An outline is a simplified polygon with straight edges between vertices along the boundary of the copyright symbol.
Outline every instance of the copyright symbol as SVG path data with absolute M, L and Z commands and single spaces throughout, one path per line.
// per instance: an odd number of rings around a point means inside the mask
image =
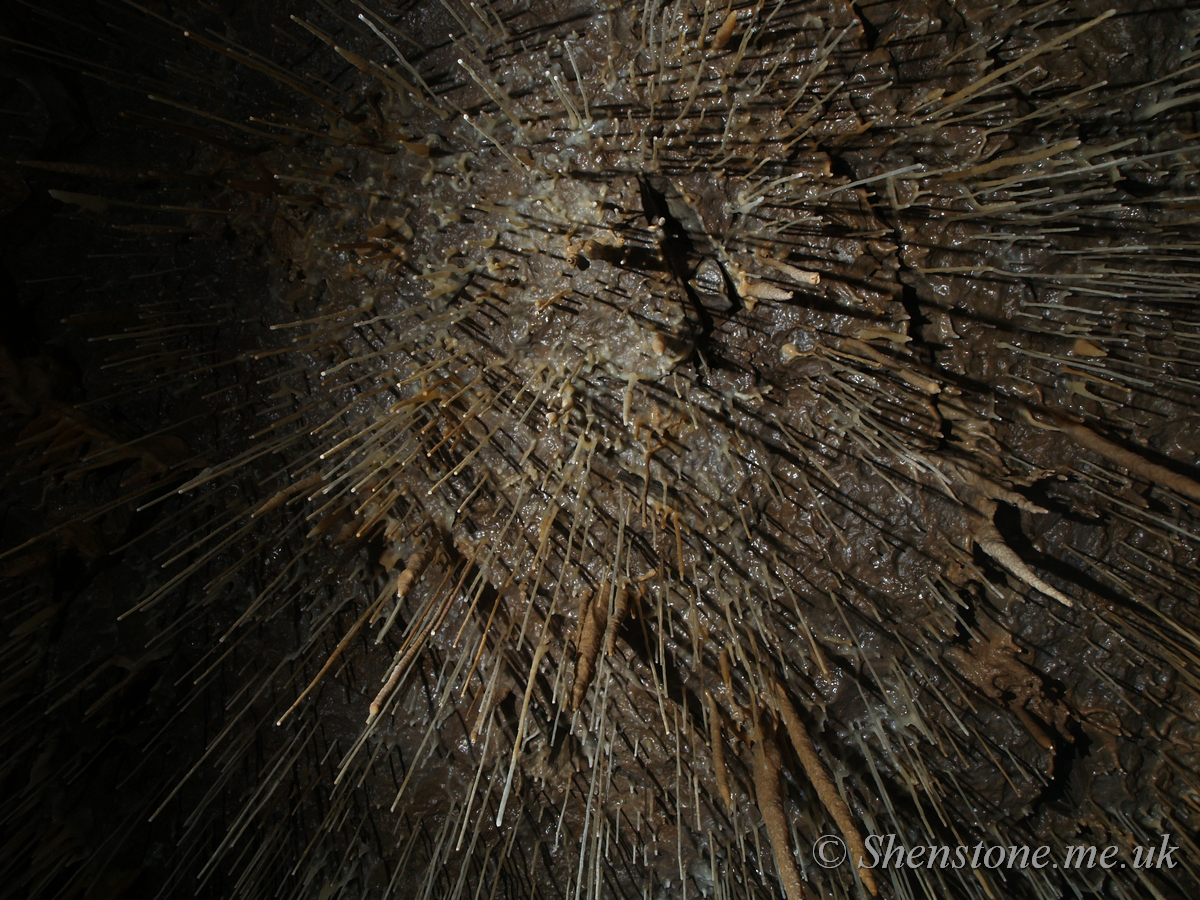
M 818 865 L 824 868 L 832 868 L 838 866 L 845 860 L 847 853 L 846 847 L 842 839 L 834 835 L 825 835 L 818 838 L 813 847 L 814 859 Z

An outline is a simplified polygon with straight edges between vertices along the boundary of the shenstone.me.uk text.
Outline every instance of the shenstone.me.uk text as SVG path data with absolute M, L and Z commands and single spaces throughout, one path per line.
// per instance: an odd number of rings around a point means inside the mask
M 896 834 L 868 835 L 864 842 L 865 855 L 857 862 L 860 867 L 870 868 L 987 869 L 1059 868 L 1068 870 L 1107 869 L 1131 867 L 1142 869 L 1174 868 L 1177 863 L 1173 856 L 1179 847 L 1170 843 L 1172 835 L 1164 833 L 1158 846 L 1136 846 L 1124 854 L 1119 846 L 1079 845 L 1068 847 L 1062 859 L 1052 858 L 1052 848 L 1045 846 L 976 844 L 972 846 L 906 846 Z M 829 869 L 840 865 L 848 855 L 843 841 L 837 835 L 824 835 L 816 841 L 813 850 L 815 863 Z

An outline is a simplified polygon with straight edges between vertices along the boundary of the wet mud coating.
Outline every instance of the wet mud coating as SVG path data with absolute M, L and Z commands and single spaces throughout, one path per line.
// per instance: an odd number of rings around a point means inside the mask
M 1185 897 L 1196 893 L 1200 628 L 1200 323 L 1196 196 L 1200 187 L 1200 12 L 1151 2 L 921 2 L 378 3 L 22 5 L 0 16 L 0 257 L 6 269 L 0 325 L 0 577 L 3 581 L 0 895 L 28 897 L 417 898 Z M 1117 847 L 1123 862 L 1167 833 L 1178 847 L 1174 868 L 872 869 L 818 865 L 813 843 L 833 834 L 859 856 L 870 835 L 935 846 Z

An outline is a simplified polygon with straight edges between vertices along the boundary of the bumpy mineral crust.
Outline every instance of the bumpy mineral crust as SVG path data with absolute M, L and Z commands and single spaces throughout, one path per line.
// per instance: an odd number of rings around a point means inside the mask
M 1181 896 L 1198 888 L 1190 842 L 1177 869 L 1070 872 L 821 868 L 811 849 L 820 836 L 894 835 L 909 845 L 1070 845 L 1187 843 L 1197 824 L 1197 598 L 1200 315 L 1195 255 L 1197 15 L 1151 4 L 1047 3 L 466 3 L 393 7 L 347 2 L 293 10 L 134 7 L 131 86 L 159 96 L 178 72 L 167 107 L 194 118 L 164 122 L 136 104 L 126 118 L 172 135 L 176 182 L 148 164 L 30 162 L 70 215 L 22 251 L 31 285 L 51 277 L 45 247 L 84 227 L 101 299 L 48 287 L 46 318 L 68 318 L 59 345 L 94 377 L 48 376 L 50 357 L 9 348 L 0 375 L 13 423 L 3 434 L 15 462 L 4 500 L 40 511 L 6 525 L 0 576 L 29 581 L 12 606 L 14 668 L 4 700 L 22 727 L 6 778 L 30 785 L 3 809 L 32 823 L 9 843 L 13 861 L 44 852 L 71 811 L 74 877 L 219 896 L 494 897 L 937 897 Z M 129 272 L 104 254 L 111 233 L 170 250 L 180 265 Z M 110 804 L 73 781 L 74 766 L 125 773 Z M 112 74 L 115 50 L 87 42 L 71 51 L 87 72 Z M 18 883 L 48 897 L 63 876 L 38 874 Z M 98 360 L 86 337 L 122 342 L 122 356 Z

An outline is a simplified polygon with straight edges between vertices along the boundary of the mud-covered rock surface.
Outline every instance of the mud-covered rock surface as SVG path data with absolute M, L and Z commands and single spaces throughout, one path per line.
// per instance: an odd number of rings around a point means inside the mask
M 3 618 L 3 892 L 12 896 L 573 897 L 1182 897 L 1197 890 L 1197 706 L 1200 320 L 1195 235 L 1200 16 L 1156 3 L 1058 3 L 458 4 L 135 4 L 113 10 L 63 3 L 5 13 L 0 114 L 11 120 L 0 159 L 5 294 L 0 357 Z M 829 866 L 828 834 L 859 854 L 891 837 L 909 847 L 1047 847 L 1052 866 Z M 1065 868 L 1070 847 L 1116 847 L 1115 865 Z M 1135 865 L 1168 834 L 1175 866 Z

